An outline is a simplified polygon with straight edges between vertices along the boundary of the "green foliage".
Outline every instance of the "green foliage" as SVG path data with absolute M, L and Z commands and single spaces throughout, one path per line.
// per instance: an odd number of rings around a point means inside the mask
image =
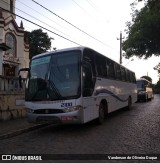
M 40 29 L 36 29 L 38 30 L 34 30 L 31 32 L 25 31 L 24 36 L 25 41 L 29 43 L 30 50 L 29 55 L 30 60 L 33 56 L 34 56 L 41 53 L 45 52 L 50 49 L 51 45 L 51 38 L 49 38 L 47 33 L 45 33 Z
M 160 63 L 158 64 L 152 69 L 157 70 L 159 78 L 160 80 Z
M 123 49 L 126 53 L 126 58 L 129 58 L 133 56 L 136 56 L 140 58 L 143 57 L 147 59 L 153 55 L 158 56 L 160 53 L 160 39 L 159 35 L 160 31 L 160 0 L 148 0 L 145 4 L 145 6 L 139 11 L 135 9 L 136 4 L 140 3 L 135 1 L 135 2 L 131 4 L 133 13 L 132 14 L 132 22 L 128 22 L 126 23 L 127 27 L 126 31 L 128 35 L 128 37 L 123 43 L 122 47 Z
M 160 80 L 159 80 L 154 87 L 154 93 L 160 94 Z
M 158 64 L 154 67 L 154 70 L 157 70 L 159 75 L 159 79 L 160 77 L 160 63 Z
M 143 78 L 151 82 L 152 84 L 152 78 L 148 76 L 144 76 L 140 77 Z

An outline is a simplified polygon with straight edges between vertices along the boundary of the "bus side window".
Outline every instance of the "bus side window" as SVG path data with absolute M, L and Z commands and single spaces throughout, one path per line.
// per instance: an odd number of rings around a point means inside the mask
M 89 63 L 90 63 L 90 64 L 92 68 L 93 75 L 95 78 L 96 74 L 95 63 L 95 52 L 91 50 L 85 49 L 84 51 L 83 60 Z
M 107 78 L 107 67 L 106 60 L 104 56 L 98 54 L 96 57 L 96 61 L 97 71 L 99 77 Z
M 83 97 L 85 97 L 92 96 L 92 95 L 94 88 L 93 78 L 92 69 L 90 65 L 91 64 L 85 63 L 83 63 Z
M 115 69 L 116 75 L 116 79 L 121 80 L 121 74 L 120 65 L 116 64 L 115 65 Z
M 131 72 L 130 71 L 131 83 L 134 83 L 134 74 Z
M 108 78 L 113 79 L 115 79 L 115 75 L 114 62 L 108 59 L 107 60 L 107 66 L 108 74 Z
M 131 82 L 130 75 L 129 69 L 128 71 L 126 68 L 126 80 L 129 82 Z
M 123 67 L 121 67 L 121 73 L 122 81 L 126 81 L 126 75 L 125 68 Z
M 132 72 L 133 82 L 134 83 L 136 83 L 136 78 L 135 73 Z

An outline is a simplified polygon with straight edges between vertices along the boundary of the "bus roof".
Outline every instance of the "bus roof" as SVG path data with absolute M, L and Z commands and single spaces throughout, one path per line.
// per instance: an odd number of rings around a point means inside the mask
M 118 64 L 122 67 L 123 67 L 128 70 L 134 73 L 134 72 L 130 70 L 124 66 L 111 59 L 103 54 L 102 54 L 91 48 L 84 46 L 78 46 L 76 47 L 66 48 L 53 51 L 42 53 L 37 55 L 32 58 L 33 59 L 47 55 L 51 54 L 55 54 L 61 52 L 69 51 L 73 50 L 77 50 L 84 51 L 82 50 L 87 49 L 95 52 L 98 53 L 98 54 L 103 56 L 111 60 L 117 64 Z
M 141 78 L 136 80 L 137 81 L 146 81 L 150 83 L 152 83 L 150 81 L 144 78 Z
M 57 53 L 62 52 L 74 50 L 81 50 L 81 51 L 85 49 L 86 48 L 90 49 L 88 47 L 80 46 L 78 47 L 74 47 L 61 49 L 53 51 L 42 53 L 37 55 L 32 58 L 33 59 L 37 58 L 38 57 L 44 56 L 45 55 Z

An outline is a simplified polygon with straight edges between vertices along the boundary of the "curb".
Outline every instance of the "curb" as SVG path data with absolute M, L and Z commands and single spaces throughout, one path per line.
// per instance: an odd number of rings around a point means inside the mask
M 15 131 L 11 132 L 6 134 L 0 135 L 0 140 L 6 139 L 9 138 L 20 135 L 20 134 L 24 133 L 37 129 L 50 125 L 50 123 L 44 123 L 46 124 L 41 124 L 29 127 Z

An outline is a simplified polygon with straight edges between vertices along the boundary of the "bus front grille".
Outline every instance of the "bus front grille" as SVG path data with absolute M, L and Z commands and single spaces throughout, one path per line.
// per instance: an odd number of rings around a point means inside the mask
M 53 114 L 64 113 L 64 111 L 60 109 L 37 109 L 39 110 L 34 110 L 34 112 L 32 113 L 39 114 Z

